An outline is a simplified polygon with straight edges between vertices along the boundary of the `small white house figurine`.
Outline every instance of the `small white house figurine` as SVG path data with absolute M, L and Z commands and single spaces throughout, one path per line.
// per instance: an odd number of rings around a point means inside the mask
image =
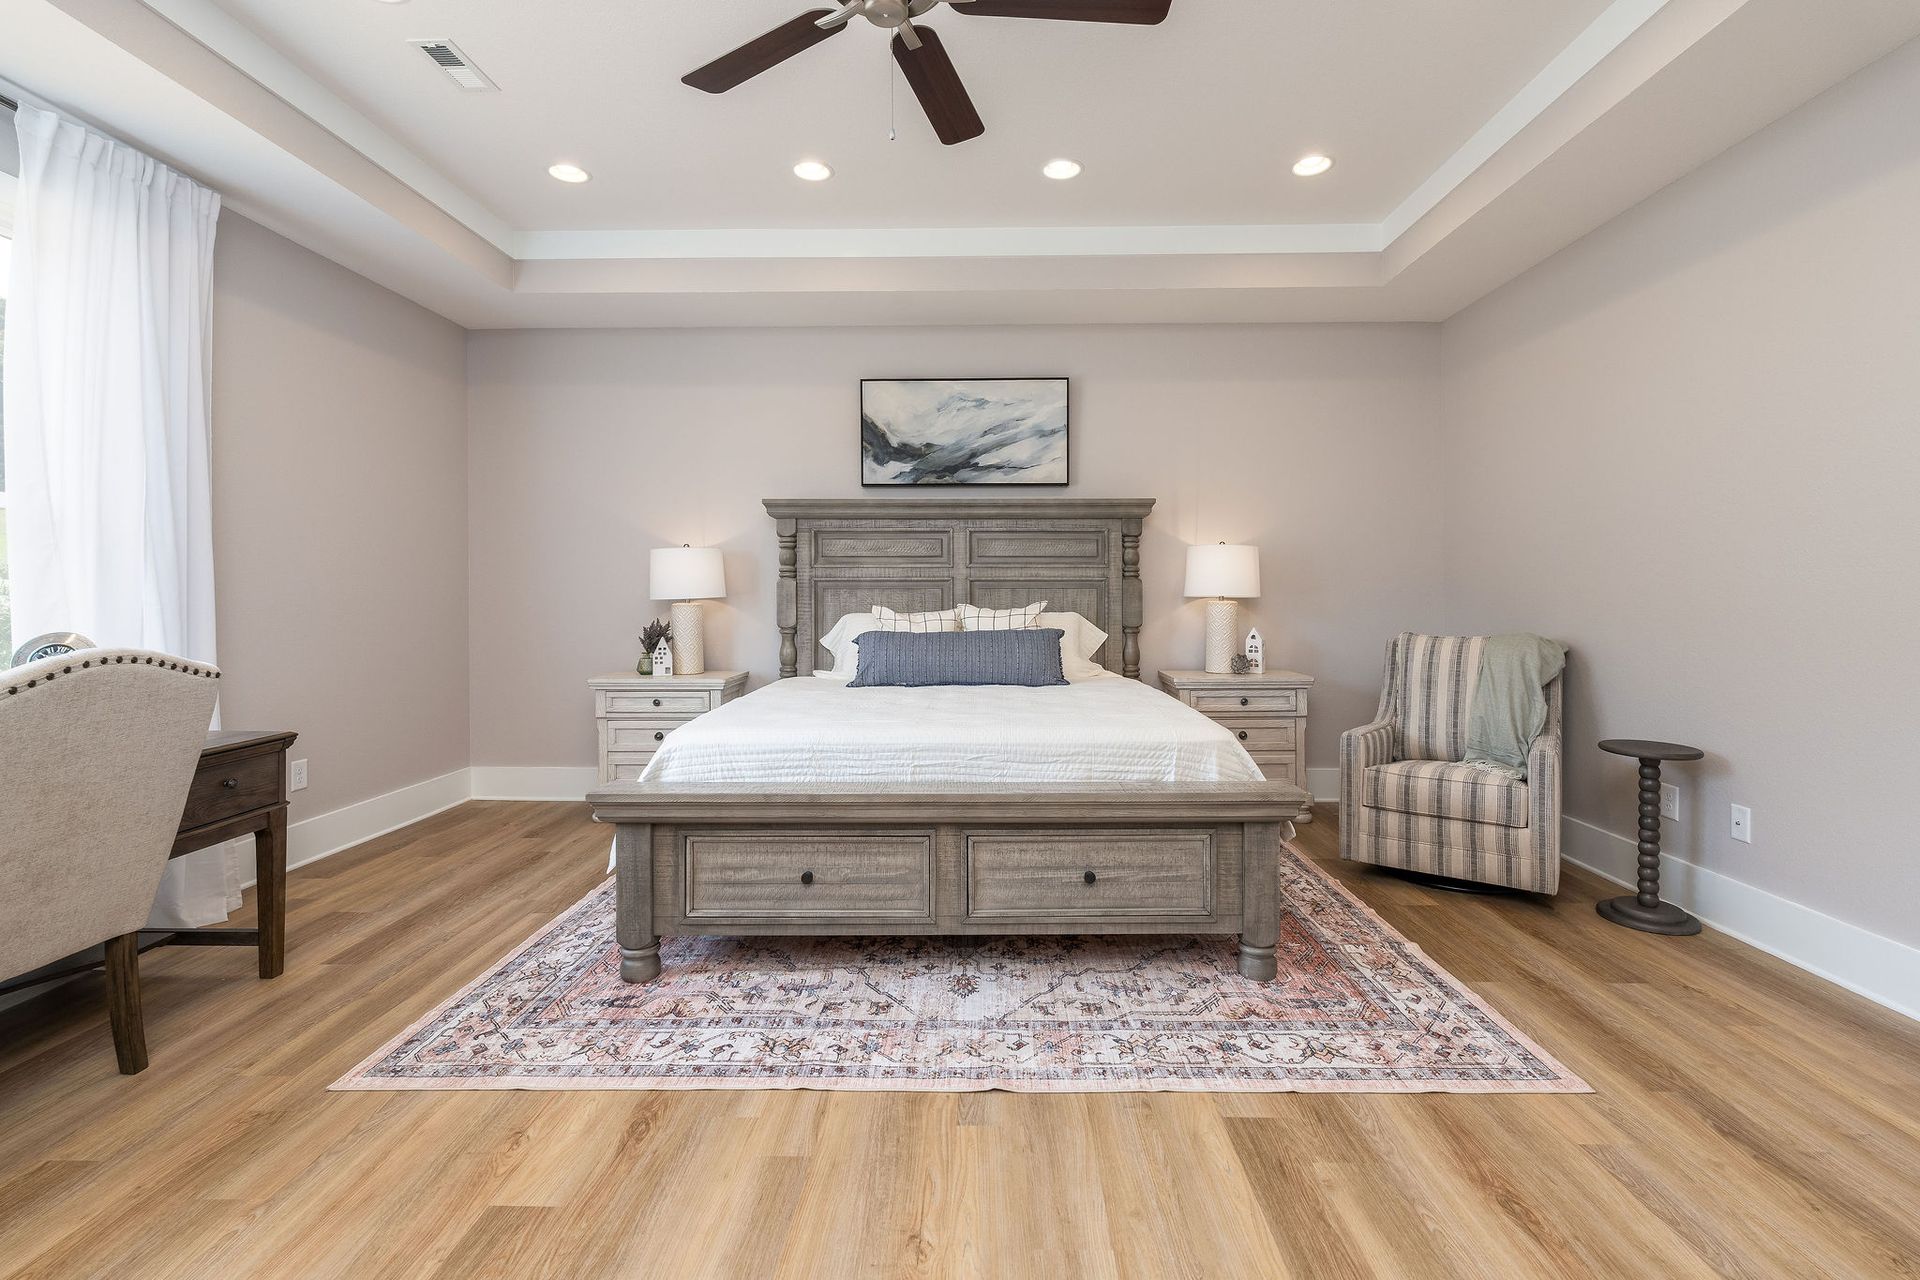
M 1255 628 L 1249 631 L 1245 642 L 1244 655 L 1247 661 L 1249 674 L 1264 674 L 1263 643 L 1259 630 Z
M 664 638 L 656 646 L 653 652 L 652 662 L 653 668 L 652 674 L 656 676 L 670 676 L 674 675 L 672 647 Z

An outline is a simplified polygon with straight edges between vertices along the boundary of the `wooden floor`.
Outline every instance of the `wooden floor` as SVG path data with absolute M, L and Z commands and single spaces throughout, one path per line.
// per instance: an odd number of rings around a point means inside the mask
M 1606 925 L 1591 910 L 1600 883 L 1576 872 L 1557 901 L 1458 897 L 1342 865 L 1335 870 L 1390 921 L 1596 1087 L 1593 1096 L 1115 1095 L 548 1092 L 327 1094 L 326 1085 L 587 891 L 602 877 L 608 840 L 579 806 L 477 802 L 293 874 L 287 975 L 261 983 L 247 950 L 164 950 L 143 960 L 152 1068 L 134 1079 L 117 1076 L 96 977 L 0 1015 L 0 1276 L 76 1277 L 717 1276 L 1239 1277 L 1604 1276 L 1860 1277 L 1914 1274 L 1920 1260 L 1920 1027 L 1726 938 L 1659 939 Z M 1326 813 L 1299 843 L 1330 860 L 1337 831 Z

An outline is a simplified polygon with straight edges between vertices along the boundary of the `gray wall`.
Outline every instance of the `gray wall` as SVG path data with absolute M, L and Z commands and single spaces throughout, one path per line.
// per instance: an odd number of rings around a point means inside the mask
M 1567 800 L 1571 814 L 1623 834 L 1632 830 L 1633 766 L 1593 749 L 1602 736 L 1671 737 L 1707 748 L 1709 759 L 1682 772 L 1687 809 L 1667 843 L 1688 860 L 1895 939 L 1920 944 L 1920 873 L 1908 804 L 1920 745 L 1920 525 L 1913 492 L 1920 475 L 1920 127 L 1920 44 L 1896 53 L 1613 222 L 1444 325 L 1443 354 L 1450 504 L 1447 581 L 1451 620 L 1463 630 L 1535 629 L 1567 639 L 1578 663 L 1570 685 Z M 1728 839 L 1729 804 L 1754 808 L 1754 844 Z
M 294 754 L 310 761 L 310 787 L 293 798 L 295 821 L 465 767 L 468 749 L 465 338 L 461 328 L 231 212 L 223 214 L 216 239 L 212 401 L 217 617 L 225 725 L 300 730 Z
M 748 666 L 761 681 L 776 673 L 774 529 L 759 504 L 764 496 L 857 496 L 858 380 L 870 376 L 1069 374 L 1071 378 L 1071 494 L 1157 497 L 1142 546 L 1144 668 L 1200 665 L 1202 605 L 1181 599 L 1186 544 L 1202 540 L 1248 541 L 1262 546 L 1264 596 L 1250 610 L 1268 638 L 1268 661 L 1317 675 L 1308 764 L 1333 768 L 1337 732 L 1373 712 L 1383 643 L 1398 628 L 1442 621 L 1437 343 L 1433 326 L 1285 326 L 723 331 L 475 332 L 470 337 L 473 762 L 478 765 L 588 765 L 595 759 L 591 704 L 583 681 L 596 670 L 632 669 L 639 627 L 667 607 L 643 598 L 647 550 L 687 542 L 725 547 L 730 597 L 708 606 L 709 665 Z

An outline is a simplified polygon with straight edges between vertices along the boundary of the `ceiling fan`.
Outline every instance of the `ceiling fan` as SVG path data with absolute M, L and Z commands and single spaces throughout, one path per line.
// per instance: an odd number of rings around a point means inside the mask
M 892 55 L 944 145 L 953 145 L 981 135 L 985 128 L 935 30 L 916 21 L 943 2 L 968 15 L 1150 25 L 1166 19 L 1173 0 L 840 0 L 840 8 L 808 11 L 683 77 L 684 84 L 709 93 L 722 93 L 840 32 L 857 16 L 892 33 Z

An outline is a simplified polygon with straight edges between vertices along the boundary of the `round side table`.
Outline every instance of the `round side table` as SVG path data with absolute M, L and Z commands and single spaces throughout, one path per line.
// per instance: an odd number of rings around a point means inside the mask
M 1698 934 L 1702 927 L 1698 919 L 1676 905 L 1659 898 L 1661 767 L 1663 761 L 1691 761 L 1703 758 L 1702 749 L 1671 743 L 1630 739 L 1601 741 L 1598 745 L 1602 751 L 1639 760 L 1638 819 L 1638 894 L 1599 901 L 1596 906 L 1597 913 L 1611 922 L 1645 932 L 1678 936 Z

